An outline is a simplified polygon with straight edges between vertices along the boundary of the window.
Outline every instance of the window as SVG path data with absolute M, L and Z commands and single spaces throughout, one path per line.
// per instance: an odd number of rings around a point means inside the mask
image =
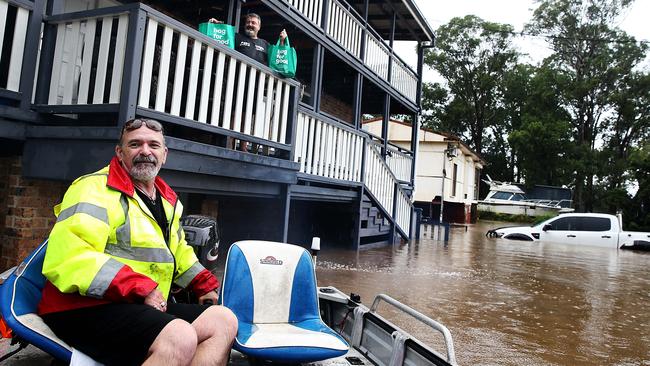
M 456 195 L 457 178 L 458 166 L 458 165 L 454 163 L 453 167 L 452 184 L 452 195 L 450 196 L 455 197 Z
M 490 198 L 494 199 L 509 200 L 512 196 L 514 194 L 507 192 L 498 191 Z
M 521 201 L 526 199 L 526 197 L 524 195 L 518 193 L 514 194 L 514 195 L 512 199 L 512 201 Z
M 577 222 L 576 218 L 572 217 L 563 217 L 565 218 L 560 218 L 549 223 L 552 227 L 548 231 L 560 231 L 577 230 Z
M 550 223 L 551 227 L 552 228 L 548 230 L 557 231 L 561 230 L 564 231 L 609 231 L 611 228 L 611 222 L 608 218 L 594 217 L 562 217 Z
M 596 217 L 578 217 L 578 229 L 576 230 L 583 231 L 609 231 L 611 228 L 611 223 L 610 219 L 606 218 Z

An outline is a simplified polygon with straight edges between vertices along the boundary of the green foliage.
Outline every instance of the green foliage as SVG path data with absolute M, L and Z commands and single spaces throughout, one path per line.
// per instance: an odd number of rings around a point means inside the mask
M 480 155 L 483 149 L 483 137 L 487 128 L 498 125 L 500 87 L 506 70 L 513 66 L 518 56 L 511 42 L 512 26 L 485 21 L 475 16 L 469 15 L 463 18 L 454 18 L 447 24 L 438 28 L 436 43 L 438 48 L 425 54 L 425 63 L 440 73 L 447 81 L 446 94 L 438 84 L 425 87 L 425 97 L 433 97 L 427 101 L 427 107 L 432 111 L 431 118 L 425 120 L 425 125 L 435 128 L 457 125 L 456 134 L 469 138 L 469 144 Z
M 617 27 L 632 0 L 541 0 L 525 30 L 544 37 L 553 53 L 538 65 L 526 65 L 518 61 L 518 53 L 511 43 L 515 35 L 511 26 L 487 22 L 473 15 L 454 19 L 437 30 L 437 50 L 426 54 L 425 61 L 445 78 L 445 83 L 425 85 L 423 91 L 424 124 L 436 130 L 452 133 L 465 139 L 488 162 L 484 172 L 496 180 L 522 182 L 529 186 L 540 184 L 570 186 L 574 192 L 574 202 L 579 212 L 592 211 L 612 213 L 622 209 L 629 228 L 650 228 L 650 167 L 649 159 L 650 119 L 650 74 L 639 66 L 648 54 L 648 44 L 639 42 Z

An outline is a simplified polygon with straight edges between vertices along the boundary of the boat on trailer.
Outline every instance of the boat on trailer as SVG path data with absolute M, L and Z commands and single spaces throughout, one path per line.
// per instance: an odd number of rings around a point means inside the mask
M 528 198 L 525 191 L 515 184 L 507 182 L 494 181 L 488 175 L 486 180 L 482 180 L 491 187 L 485 199 L 478 201 L 477 211 L 516 215 L 522 215 L 534 217 L 541 216 L 553 216 L 562 213 L 567 213 L 575 211 L 571 207 L 572 201 L 568 199 L 560 199 L 554 200 L 550 199 Z M 559 187 L 549 187 L 557 189 Z

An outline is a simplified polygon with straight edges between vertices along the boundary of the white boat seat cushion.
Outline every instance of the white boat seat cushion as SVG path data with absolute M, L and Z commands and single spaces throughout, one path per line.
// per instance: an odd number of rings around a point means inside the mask
M 278 362 L 311 362 L 339 356 L 347 352 L 349 346 L 342 338 L 323 323 L 319 311 L 315 276 L 311 256 L 304 248 L 289 244 L 259 241 L 244 241 L 233 244 L 229 250 L 223 282 L 222 304 L 229 308 L 238 316 L 239 328 L 234 347 L 242 353 L 258 358 Z

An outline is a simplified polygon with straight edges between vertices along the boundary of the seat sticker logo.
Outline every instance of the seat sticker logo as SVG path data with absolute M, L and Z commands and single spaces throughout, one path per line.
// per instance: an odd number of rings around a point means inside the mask
M 276 259 L 274 256 L 267 256 L 267 257 L 260 259 L 260 264 L 278 265 L 282 265 L 284 261 Z

